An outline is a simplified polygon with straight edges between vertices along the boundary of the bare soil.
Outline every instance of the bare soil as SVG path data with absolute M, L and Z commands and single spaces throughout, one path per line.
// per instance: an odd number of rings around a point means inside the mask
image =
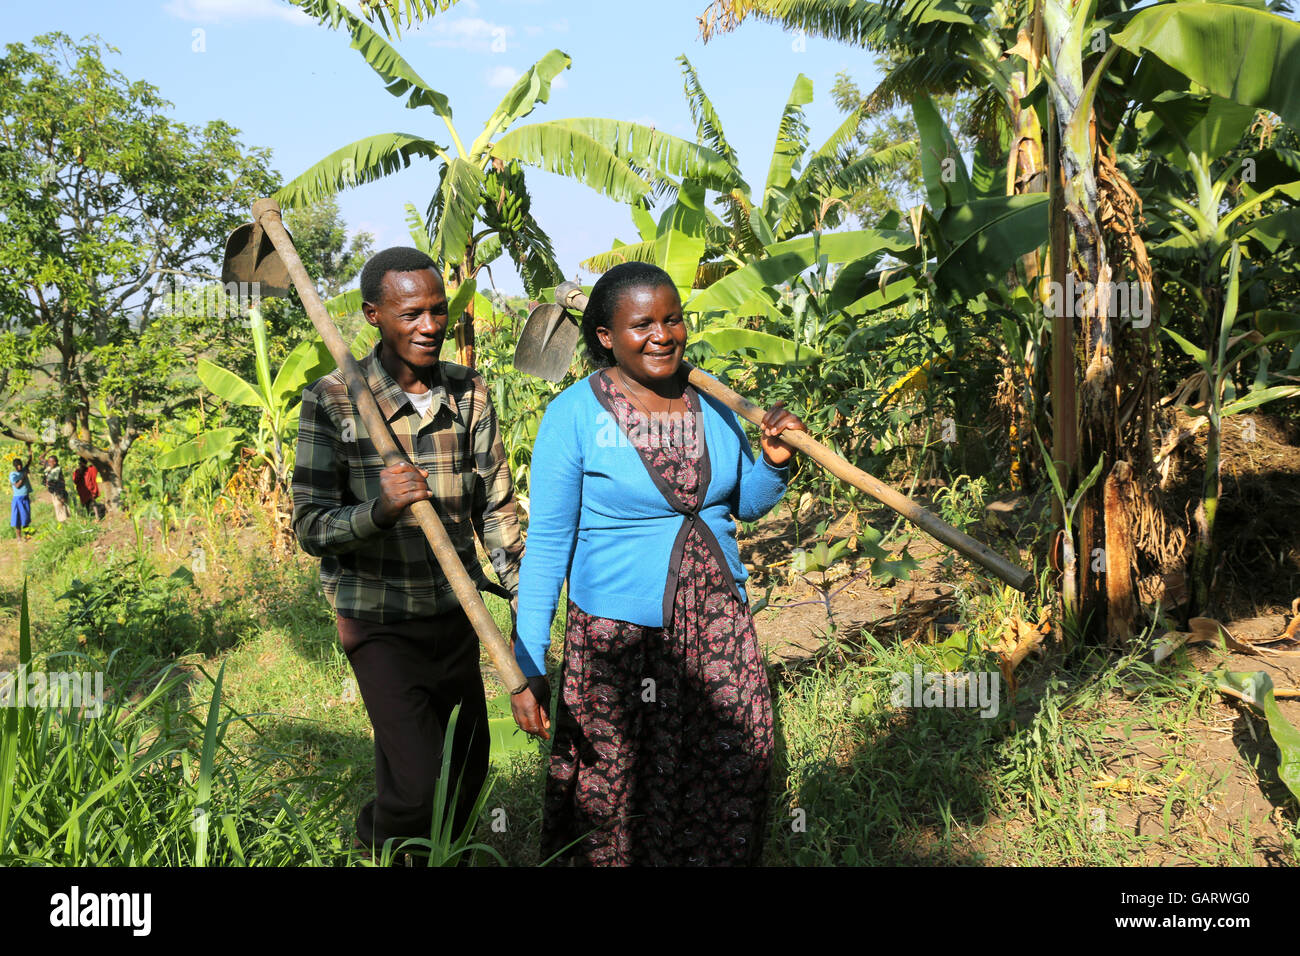
M 1296 819 L 1295 800 L 1277 778 L 1277 748 L 1260 716 L 1232 697 L 1222 696 L 1212 704 L 1212 719 L 1190 718 L 1174 740 L 1143 723 L 1141 702 L 1115 697 L 1085 719 L 1104 722 L 1111 748 L 1106 761 L 1107 774 L 1122 783 L 1177 763 L 1188 773 L 1165 774 L 1151 785 L 1135 784 L 1107 824 L 1138 835 L 1165 835 L 1141 861 L 1148 864 L 1185 865 L 1206 862 L 1203 856 L 1180 856 L 1178 832 L 1227 846 L 1248 846 L 1257 866 L 1294 863 L 1287 850 L 1286 821 Z M 762 521 L 740 546 L 751 572 L 751 603 L 767 595 L 768 605 L 755 616 L 760 642 L 778 668 L 827 652 L 832 618 L 838 635 L 851 638 L 867 630 L 880 640 L 941 641 L 960 625 L 952 592 L 965 581 L 978 588 L 991 579 L 962 559 L 944 566 L 947 549 L 919 533 L 907 545 L 922 566 L 908 580 L 879 587 L 849 566 L 829 573 L 829 610 L 818 587 L 820 575 L 795 576 L 788 569 L 790 554 L 796 544 L 795 523 L 785 508 Z M 1218 551 L 1214 596 L 1216 617 L 1236 640 L 1249 645 L 1279 637 L 1293 618 L 1292 602 L 1300 596 L 1300 424 L 1259 412 L 1227 423 L 1222 439 L 1221 498 L 1216 528 Z M 1286 655 L 1187 648 L 1192 661 L 1201 670 L 1266 671 L 1278 687 L 1300 688 L 1300 643 L 1272 645 Z M 1208 430 L 1203 428 L 1179 452 L 1163 494 L 1167 511 L 1180 516 L 1191 541 L 1195 502 L 1199 499 Z M 967 530 L 1013 561 L 1030 566 L 1034 505 L 1041 502 L 1019 502 L 1010 521 L 992 519 Z M 1003 848 L 1028 821 L 1021 817 L 991 822 L 970 835 L 971 851 L 991 863 L 1016 864 Z M 846 516 L 808 513 L 798 522 L 800 547 L 815 544 L 811 529 L 822 519 L 832 522 L 824 538 L 845 537 Z M 1300 699 L 1279 699 L 1279 709 L 1294 726 L 1300 727 Z M 891 525 L 893 514 L 882 510 L 862 516 L 882 531 Z M 1077 783 L 1081 788 L 1106 789 L 1106 776 Z M 1213 781 L 1212 787 L 1185 787 L 1184 780 Z M 1190 421 L 1178 412 L 1179 425 Z

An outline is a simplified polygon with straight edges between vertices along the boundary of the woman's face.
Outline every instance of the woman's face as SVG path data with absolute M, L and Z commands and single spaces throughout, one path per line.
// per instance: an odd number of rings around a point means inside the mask
M 601 344 L 613 352 L 615 362 L 623 373 L 649 388 L 668 381 L 676 375 L 683 357 L 687 334 L 678 294 L 672 286 L 639 286 L 625 290 L 615 303 L 612 327 L 597 327 L 596 332 Z

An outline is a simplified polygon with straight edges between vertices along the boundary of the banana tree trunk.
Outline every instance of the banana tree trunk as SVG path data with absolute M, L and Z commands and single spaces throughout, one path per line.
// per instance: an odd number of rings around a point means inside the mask
M 1221 490 L 1221 424 L 1217 414 L 1211 413 L 1202 488 L 1202 497 L 1194 516 L 1197 535 L 1193 548 L 1192 568 L 1194 612 L 1208 617 L 1215 610 L 1212 601 L 1213 587 L 1214 527 Z
M 472 300 L 466 304 L 465 309 L 457 324 L 456 330 L 457 362 L 471 369 L 475 368 L 475 327 L 474 304 Z
M 473 305 L 472 295 L 456 325 L 455 335 L 457 363 L 472 369 L 475 367 L 475 335 Z M 444 279 L 445 292 L 449 301 L 454 299 L 463 282 L 468 280 L 473 275 L 466 275 L 469 266 L 462 264 L 448 269 Z M 464 263 L 472 263 L 475 255 L 475 245 L 471 242 L 466 249 Z
M 1031 55 L 1029 75 L 1019 72 L 1012 74 L 1011 93 L 1013 140 L 1008 159 L 1007 195 L 1023 195 L 1044 192 L 1047 188 L 1042 129 L 1034 109 L 1022 107 L 1022 101 L 1036 74 L 1040 44 Z M 1030 469 L 1034 454 L 1034 442 L 1025 438 L 1034 432 L 1039 403 L 1033 401 L 1040 373 L 1041 356 L 1045 353 L 1038 341 L 1029 336 L 1026 341 L 1023 365 L 1018 374 L 1012 369 L 1012 379 L 1020 385 L 1009 434 L 1010 484 L 1013 489 L 1026 488 L 1031 478 Z M 1025 254 L 1021 259 L 1026 288 L 1037 289 L 1041 269 L 1039 252 L 1035 249 Z
M 1119 491 L 1110 481 L 1119 446 L 1116 368 L 1113 355 L 1115 335 L 1114 317 L 1109 314 L 1111 271 L 1098 214 L 1095 119 L 1083 71 L 1083 34 L 1086 24 L 1078 5 L 1086 0 L 1045 0 L 1043 10 L 1047 52 L 1057 82 L 1051 92 L 1056 117 L 1059 170 L 1068 253 L 1067 270 L 1073 276 L 1074 290 L 1063 284 L 1054 291 L 1053 329 L 1069 323 L 1071 311 L 1078 324 L 1082 366 L 1081 375 L 1071 355 L 1069 372 L 1078 380 L 1079 442 L 1077 465 L 1070 484 L 1077 482 L 1080 473 L 1105 458 L 1101 480 L 1088 491 L 1081 503 L 1078 542 L 1075 550 L 1079 559 L 1078 604 L 1081 620 L 1095 639 L 1104 621 L 1111 642 L 1126 643 L 1133 623 L 1110 613 L 1109 595 L 1131 591 L 1131 564 L 1109 559 L 1107 541 L 1128 541 L 1127 527 L 1107 529 L 1106 488 L 1118 499 Z M 1066 340 L 1056 342 L 1059 383 L 1067 377 L 1064 365 Z M 1114 507 L 1109 517 L 1122 525 L 1122 509 Z M 1107 580 L 1112 574 L 1124 578 L 1113 585 Z
M 1216 380 L 1211 378 L 1207 408 L 1209 423 L 1204 470 L 1202 480 L 1202 497 L 1194 515 L 1196 534 L 1191 560 L 1192 612 L 1204 616 L 1212 616 L 1216 610 L 1213 599 L 1214 567 L 1214 528 L 1221 491 L 1221 446 L 1222 442 L 1221 393 Z M 1222 275 L 1216 260 L 1203 253 L 1201 271 L 1202 291 L 1206 305 L 1203 333 L 1203 346 L 1210 357 L 1218 354 L 1218 323 L 1223 314 L 1224 302 L 1221 290 Z

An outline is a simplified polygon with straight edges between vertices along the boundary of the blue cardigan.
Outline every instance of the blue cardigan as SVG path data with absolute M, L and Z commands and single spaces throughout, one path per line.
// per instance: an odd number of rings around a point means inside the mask
M 561 585 L 568 577 L 570 599 L 589 614 L 650 627 L 663 626 L 662 606 L 674 541 L 685 518 L 671 506 L 619 426 L 597 401 L 592 376 L 567 388 L 550 402 L 538 430 L 531 463 L 529 528 L 520 573 L 515 656 L 525 676 L 545 674 L 545 658 Z M 763 457 L 756 463 L 747 438 L 734 412 L 698 391 L 712 474 L 698 514 L 719 542 L 742 599 L 746 599 L 741 584 L 749 575 L 740 559 L 733 516 L 747 522 L 765 515 L 785 494 L 788 469 L 772 467 Z

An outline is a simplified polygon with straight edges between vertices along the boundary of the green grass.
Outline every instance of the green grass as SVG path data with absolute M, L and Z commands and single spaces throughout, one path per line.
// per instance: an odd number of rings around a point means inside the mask
M 1211 683 L 1182 653 L 1157 669 L 1136 655 L 1115 656 L 1079 648 L 1022 664 L 1018 696 L 990 720 L 958 709 L 893 707 L 891 674 L 940 667 L 941 649 L 898 642 L 898 634 L 840 634 L 826 652 L 809 663 L 770 671 L 778 738 L 764 863 L 780 865 L 931 864 L 1117 865 L 1172 862 L 1221 865 L 1257 864 L 1267 840 L 1277 862 L 1300 862 L 1294 801 L 1278 785 L 1262 723 L 1260 745 L 1217 765 L 1198 758 L 1193 748 L 1222 711 Z M 63 594 L 74 581 L 111 573 L 104 544 L 66 535 L 71 544 L 47 545 L 48 569 L 30 578 L 32 661 L 49 669 L 104 669 L 111 689 L 110 710 L 99 718 L 59 710 L 6 711 L 1 754 L 0 862 L 69 865 L 363 865 L 351 848 L 352 818 L 373 787 L 373 745 L 368 721 L 310 559 L 281 562 L 225 533 L 206 537 L 207 569 L 165 597 L 165 615 L 207 614 L 211 627 L 164 656 L 133 653 L 128 627 L 81 646 L 69 624 Z M 535 743 L 507 735 L 497 743 L 477 831 L 460 841 L 481 843 L 477 864 L 537 865 L 546 756 Z M 1036 620 L 1038 609 L 1012 593 L 965 584 L 955 608 L 968 633 L 989 634 L 1012 612 Z M 1226 811 L 1221 794 L 1234 773 L 1267 791 L 1282 821 Z M 433 834 L 425 848 L 438 863 L 453 861 L 458 843 L 448 834 Z M 485 660 L 485 682 L 495 715 L 508 723 L 508 702 Z M 487 595 L 493 618 L 508 632 L 509 606 Z M 161 576 L 188 559 L 150 552 Z M 553 626 L 552 675 L 558 670 L 563 613 Z M 23 588 L 10 573 L 0 587 L 17 598 Z M 990 664 L 979 656 L 962 667 L 982 671 Z M 137 550 L 120 544 L 112 554 L 123 559 Z
M 1218 819 L 1205 831 L 1196 824 L 1232 767 L 1210 770 L 1187 757 L 1186 745 L 1196 732 L 1192 722 L 1210 720 L 1216 695 L 1207 676 L 1185 664 L 1155 668 L 1136 655 L 1110 656 L 1093 651 L 1053 657 L 1039 665 L 1010 708 L 991 720 L 958 709 L 890 707 L 890 672 L 910 670 L 919 656 L 931 668 L 937 661 L 931 650 L 882 643 L 883 652 L 851 656 L 846 665 L 829 656 L 780 682 L 775 701 L 780 725 L 779 773 L 787 787 L 774 800 L 766 863 L 800 865 L 1122 865 L 1173 861 L 1213 865 L 1249 865 L 1257 861 L 1250 818 Z M 1300 862 L 1293 803 L 1286 840 L 1291 863 Z M 1145 823 L 1137 833 L 1133 821 L 1138 814 Z

